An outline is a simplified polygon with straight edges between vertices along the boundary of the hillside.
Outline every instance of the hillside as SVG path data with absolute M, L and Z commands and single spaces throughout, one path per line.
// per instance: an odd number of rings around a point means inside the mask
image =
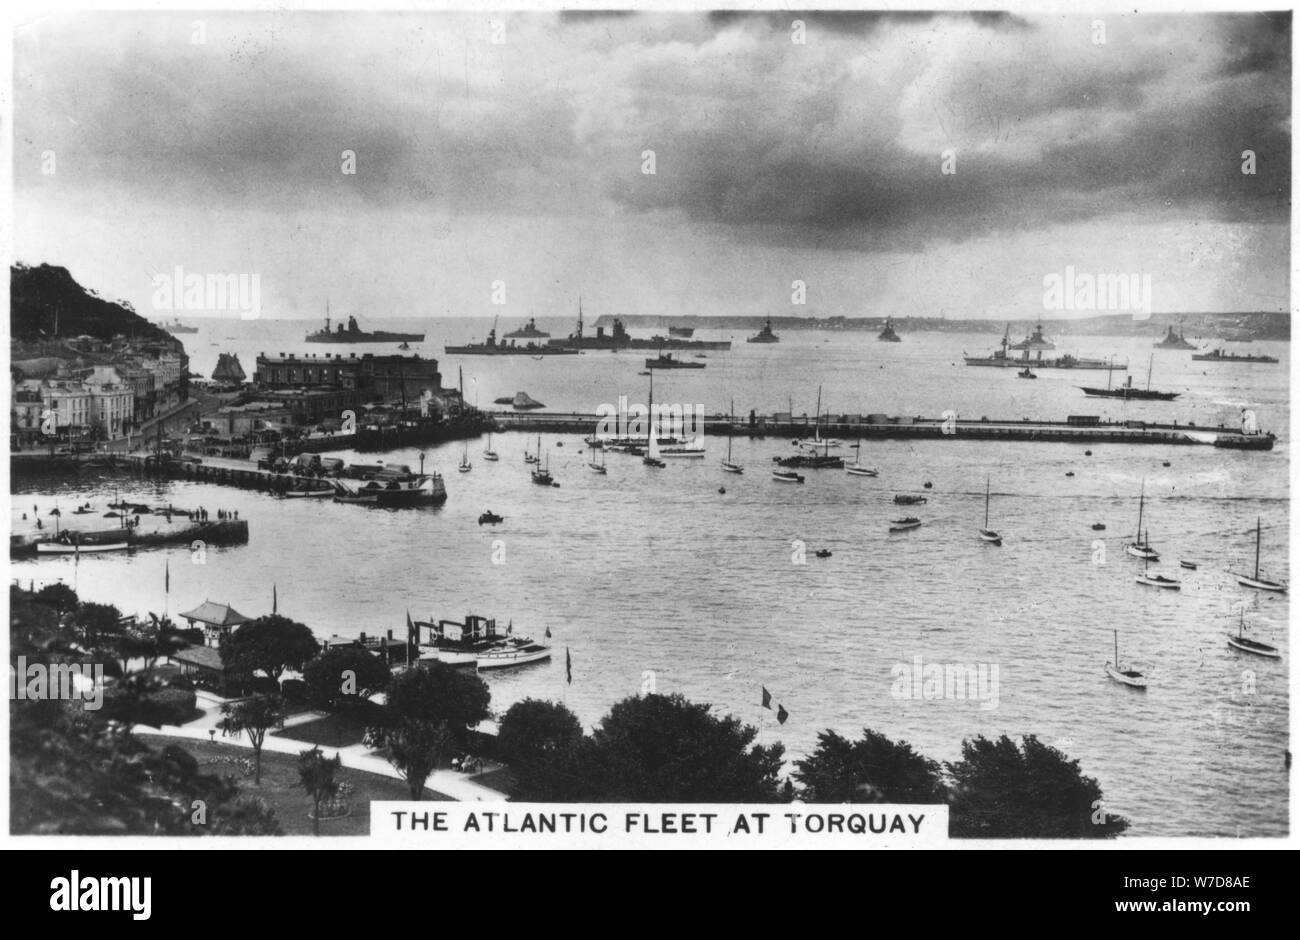
M 65 268 L 44 264 L 34 267 L 15 263 L 11 268 L 11 338 L 17 341 L 36 342 L 87 335 L 106 341 L 118 334 L 141 341 L 158 342 L 183 353 L 184 348 L 178 339 L 134 312 L 129 306 L 104 300 L 80 286 Z

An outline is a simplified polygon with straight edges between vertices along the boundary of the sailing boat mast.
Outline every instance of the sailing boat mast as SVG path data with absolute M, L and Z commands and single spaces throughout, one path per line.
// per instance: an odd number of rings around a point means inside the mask
M 822 389 L 822 385 L 819 385 L 817 401 L 815 411 L 814 427 L 815 427 L 814 445 L 820 442 L 820 405 Z
M 1261 528 L 1260 517 L 1257 515 L 1257 530 L 1256 551 L 1255 564 L 1254 579 L 1259 580 L 1259 562 L 1260 554 Z
M 986 478 L 986 502 L 984 524 L 984 529 L 988 529 L 989 510 L 990 488 L 990 479 Z
M 1136 538 L 1144 547 L 1147 543 L 1143 540 L 1142 525 L 1144 505 L 1144 480 L 1142 484 L 1142 489 L 1140 493 L 1139 516 Z
M 734 435 L 734 399 L 732 399 L 730 405 L 730 424 L 732 425 L 728 430 L 728 447 L 727 462 L 729 465 L 732 461 L 732 439 Z
M 649 397 L 647 419 L 647 456 L 654 457 L 654 452 L 655 435 L 654 424 L 653 393 L 653 370 L 650 371 L 649 393 Z
M 1151 382 L 1153 363 L 1153 353 L 1149 359 L 1147 390 L 1149 393 L 1151 386 Z
M 1117 629 L 1113 630 L 1114 644 L 1114 664 L 1116 669 L 1119 669 L 1117 634 Z

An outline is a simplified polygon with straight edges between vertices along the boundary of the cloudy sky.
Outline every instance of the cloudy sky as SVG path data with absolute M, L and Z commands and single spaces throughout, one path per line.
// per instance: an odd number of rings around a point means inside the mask
M 259 273 L 264 317 L 318 317 L 325 302 L 369 316 L 570 315 L 581 292 L 588 313 L 1029 316 L 1043 312 L 1043 277 L 1065 271 L 1150 274 L 1155 311 L 1285 310 L 1289 308 L 1290 16 L 1105 16 L 1103 44 L 1091 18 L 942 15 L 475 14 L 189 13 L 62 14 L 21 24 L 15 37 L 15 257 L 67 266 L 82 283 L 148 311 L 156 272 Z M 807 282 L 807 305 L 791 306 L 791 281 Z M 505 281 L 507 307 L 492 306 L 491 282 Z M 1256 173 L 1242 174 L 1242 151 L 1255 152 Z M 805 43 L 791 42 L 794 19 L 806 23 Z M 356 153 L 356 173 L 342 173 L 344 150 Z M 655 174 L 644 173 L 643 152 L 654 151 Z M 955 173 L 942 173 L 945 150 L 955 155 Z

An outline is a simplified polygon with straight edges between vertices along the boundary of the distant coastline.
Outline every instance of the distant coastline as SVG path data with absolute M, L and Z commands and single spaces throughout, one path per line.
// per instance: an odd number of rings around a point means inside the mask
M 958 319 L 939 317 L 913 317 L 893 315 L 894 328 L 902 335 L 912 332 L 982 333 L 1001 334 L 1010 323 L 1014 337 L 1019 331 L 1028 334 L 1040 320 L 1048 334 L 1126 336 L 1150 335 L 1157 340 L 1170 325 L 1191 337 L 1202 337 L 1208 340 L 1290 340 L 1290 318 L 1288 313 L 1251 313 L 1182 314 L 1163 313 L 1136 320 L 1130 313 L 1071 318 L 1043 316 L 994 319 Z M 627 328 L 664 330 L 671 326 L 693 327 L 698 330 L 756 331 L 768 320 L 767 315 L 739 316 L 686 316 L 629 314 L 617 316 Z M 867 317 L 847 317 L 771 316 L 774 331 L 809 330 L 854 332 L 882 330 L 887 315 Z M 594 326 L 611 328 L 615 316 L 603 315 L 594 321 Z

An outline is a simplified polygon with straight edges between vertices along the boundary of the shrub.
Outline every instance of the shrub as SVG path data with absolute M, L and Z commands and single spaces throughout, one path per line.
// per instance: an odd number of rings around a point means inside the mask
M 155 714 L 166 724 L 179 725 L 190 719 L 195 712 L 197 699 L 193 690 L 174 688 L 165 688 L 146 697 L 146 701 L 156 710 Z

